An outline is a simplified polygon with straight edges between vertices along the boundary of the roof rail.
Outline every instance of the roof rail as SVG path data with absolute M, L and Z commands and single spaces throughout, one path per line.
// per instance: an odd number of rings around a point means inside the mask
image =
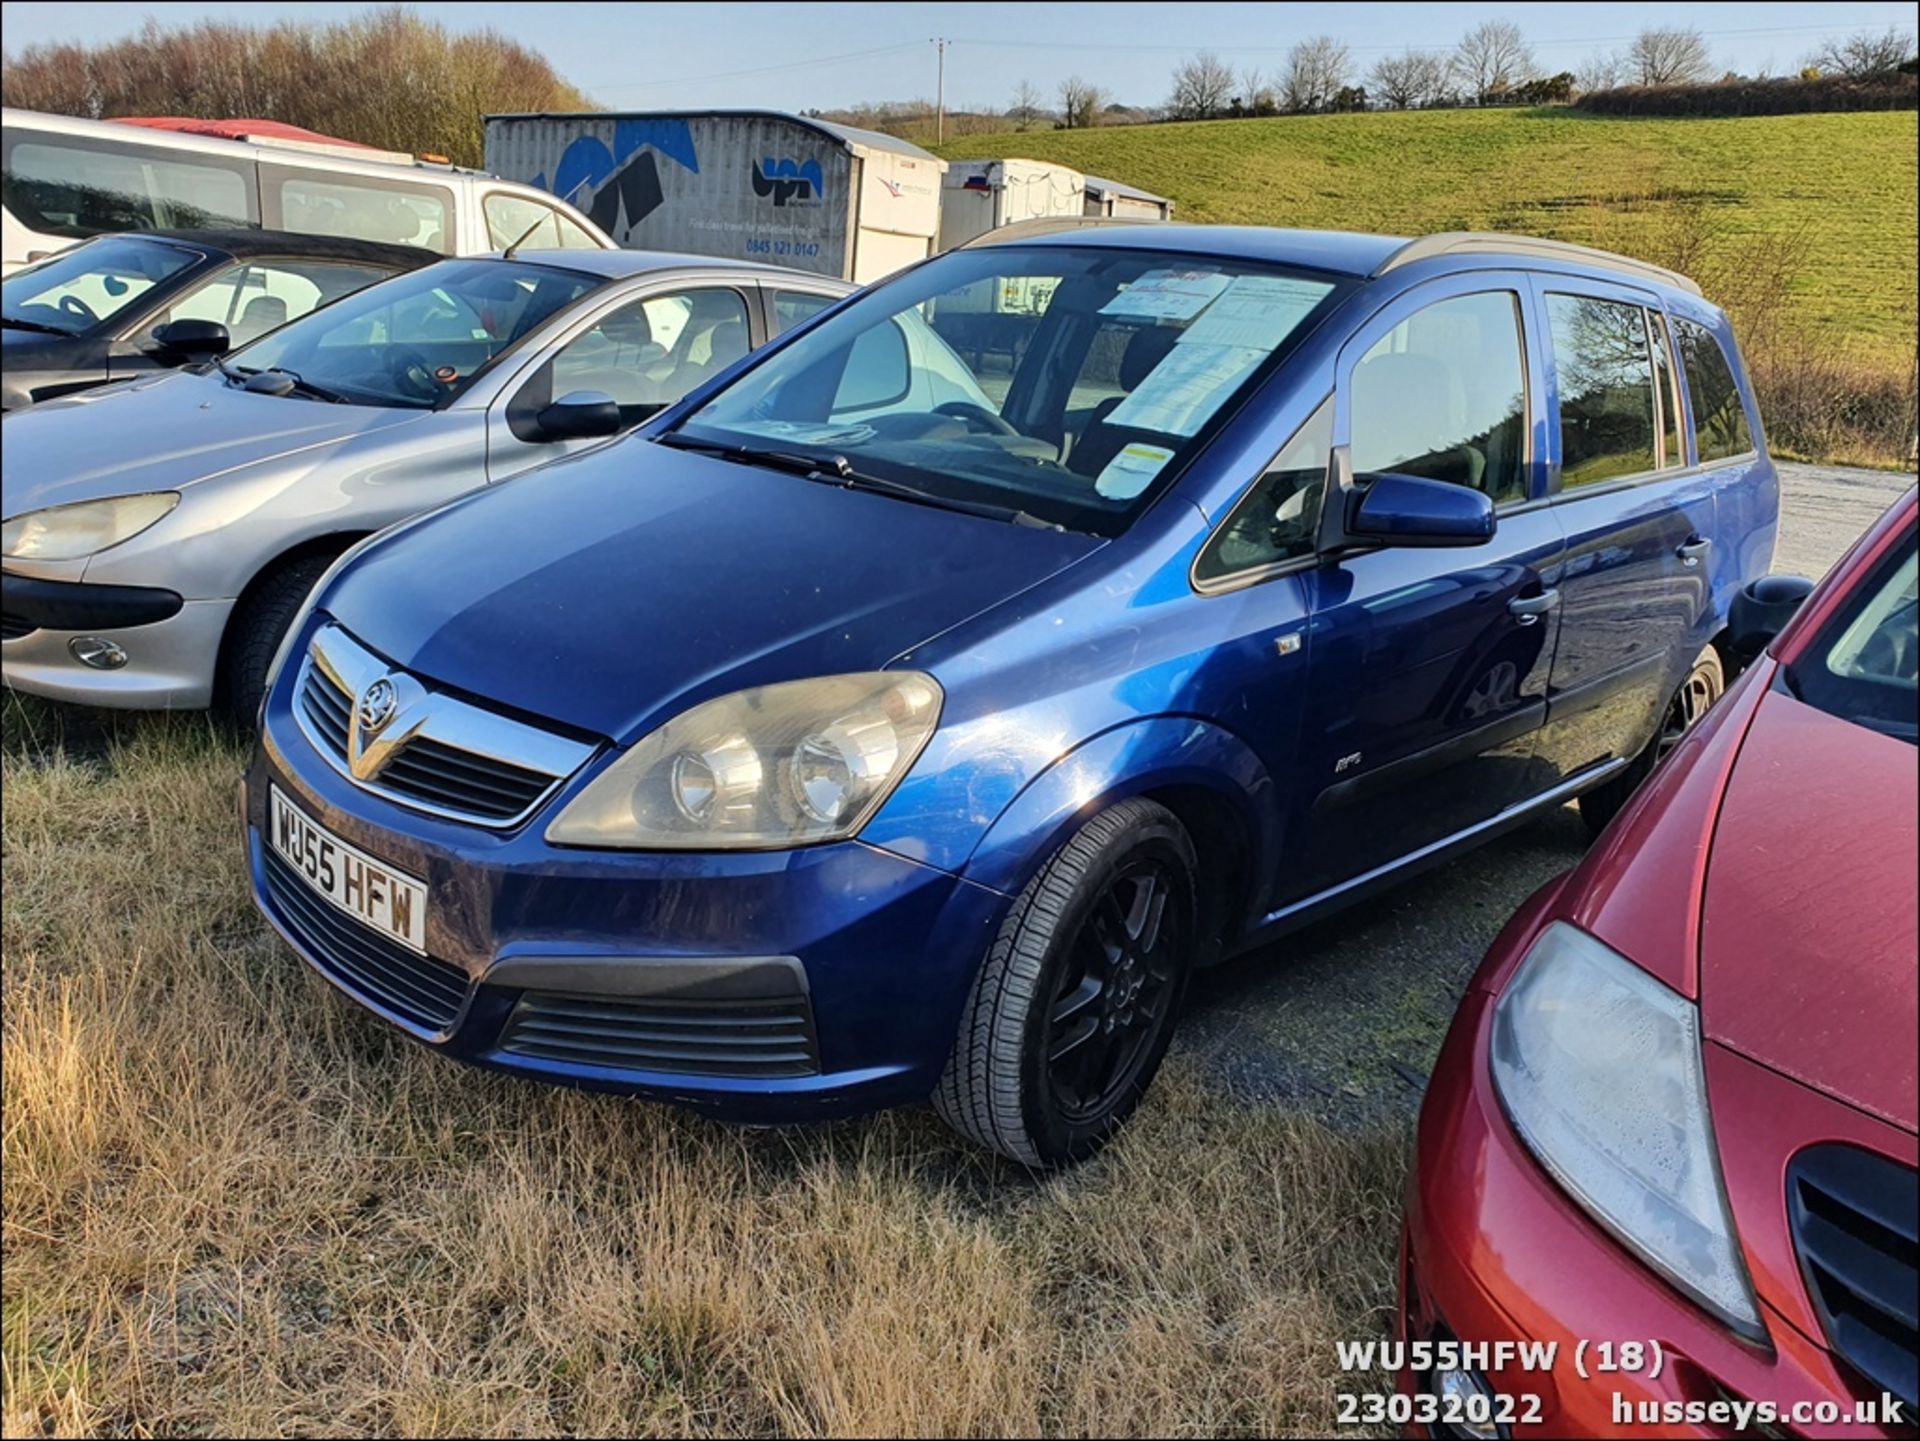
M 1441 232 L 1414 239 L 1397 249 L 1372 272 L 1375 277 L 1397 268 L 1435 256 L 1465 254 L 1505 254 L 1541 260 L 1562 260 L 1607 269 L 1672 286 L 1696 295 L 1704 294 L 1698 284 L 1688 277 L 1670 269 L 1603 250 L 1544 238 L 1486 232 Z
M 978 247 L 998 243 L 1011 243 L 1053 234 L 1098 227 L 1102 228 L 1159 224 L 1163 222 L 1143 218 L 1079 216 L 1051 216 L 1013 222 L 981 233 L 953 248 L 957 249 Z

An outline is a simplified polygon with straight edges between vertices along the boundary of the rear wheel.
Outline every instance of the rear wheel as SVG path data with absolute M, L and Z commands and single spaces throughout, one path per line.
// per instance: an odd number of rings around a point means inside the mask
M 977 977 L 934 1102 L 939 1114 L 962 1135 L 1037 1169 L 1074 1163 L 1098 1151 L 1138 1104 L 1165 1054 L 1185 991 L 1194 932 L 1195 860 L 1192 843 L 1175 816 L 1154 802 L 1131 798 L 1098 814 L 1061 848 L 1018 898 Z
M 1670 701 L 1658 731 L 1624 773 L 1578 798 L 1580 811 L 1591 832 L 1597 836 L 1615 816 L 1658 764 L 1699 722 L 1725 691 L 1725 670 L 1717 649 L 1710 644 L 1695 660 L 1687 676 Z
M 291 560 L 256 581 L 240 600 L 228 625 L 215 684 L 213 709 L 217 719 L 238 730 L 250 731 L 255 724 L 270 663 L 295 614 L 332 562 L 333 557 L 324 555 Z

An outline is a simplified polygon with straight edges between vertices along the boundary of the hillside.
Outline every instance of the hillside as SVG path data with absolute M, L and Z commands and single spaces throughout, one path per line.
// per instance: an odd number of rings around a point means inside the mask
M 1019 156 L 1053 160 L 1171 196 L 1180 219 L 1409 233 L 1464 228 L 1510 230 L 1605 246 L 1721 276 L 1727 287 L 1788 256 L 1784 321 L 1797 340 L 1889 375 L 1913 365 L 1916 303 L 1916 112 L 1821 114 L 1731 119 L 1598 119 L 1557 109 L 1375 113 L 965 136 L 940 148 L 948 158 Z

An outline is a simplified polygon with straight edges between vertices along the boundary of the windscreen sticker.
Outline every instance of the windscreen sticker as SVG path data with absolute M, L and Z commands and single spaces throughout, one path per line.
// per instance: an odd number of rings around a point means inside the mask
M 1210 270 L 1168 268 L 1147 271 L 1102 307 L 1100 314 L 1115 317 L 1176 321 L 1190 321 L 1227 289 L 1230 277 Z
M 1154 370 L 1105 418 L 1107 424 L 1182 436 L 1193 435 L 1233 392 L 1270 355 L 1270 348 L 1201 344 L 1176 344 Z
M 1115 500 L 1130 500 L 1141 494 L 1173 455 L 1173 451 L 1164 447 L 1138 442 L 1127 444 L 1103 469 L 1095 481 L 1095 491 L 1103 497 Z
M 1276 348 L 1332 289 L 1329 283 L 1286 277 L 1247 275 L 1235 277 L 1229 286 L 1179 337 L 1180 343 L 1252 348 L 1270 351 Z

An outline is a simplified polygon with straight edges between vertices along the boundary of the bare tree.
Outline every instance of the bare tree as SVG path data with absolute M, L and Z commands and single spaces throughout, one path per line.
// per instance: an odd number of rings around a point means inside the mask
M 1243 105 L 1246 113 L 1258 116 L 1274 115 L 1279 109 L 1279 98 L 1275 83 L 1257 68 L 1248 68 L 1242 75 L 1240 83 Z
M 1168 106 L 1171 116 L 1184 119 L 1208 119 L 1225 112 L 1234 92 L 1234 77 L 1231 68 L 1211 51 L 1199 51 L 1175 68 L 1173 76 L 1173 87 Z
M 1631 44 L 1626 55 L 1626 69 L 1634 83 L 1645 86 L 1681 85 L 1703 81 L 1712 74 L 1711 63 L 1705 39 L 1698 30 L 1673 27 L 1656 27 L 1641 30 Z
M 1611 89 L 1619 85 L 1626 70 L 1625 58 L 1617 52 L 1594 52 L 1574 72 L 1574 89 L 1582 94 Z
M 1107 98 L 1102 89 L 1084 80 L 1076 74 L 1062 82 L 1059 89 L 1060 107 L 1064 129 L 1090 128 L 1099 124 L 1101 113 Z
M 1037 87 L 1029 80 L 1022 79 L 1016 87 L 1009 113 L 1019 130 L 1024 130 L 1031 126 L 1042 112 L 1042 96 Z
M 1337 94 L 1346 86 L 1351 67 L 1350 52 L 1346 46 L 1331 36 L 1322 35 L 1296 44 L 1289 50 L 1279 81 L 1280 98 L 1283 108 L 1296 114 L 1325 110 L 1331 106 Z
M 1451 69 L 1461 87 L 1474 102 L 1482 105 L 1497 101 L 1510 90 L 1532 77 L 1535 67 L 1534 58 L 1521 29 L 1511 22 L 1489 20 L 1469 31 L 1457 45 L 1451 60 Z
M 1892 71 L 1915 55 L 1915 41 L 1912 35 L 1893 28 L 1881 32 L 1861 31 L 1841 40 L 1829 40 L 1809 57 L 1808 63 L 1822 73 L 1856 79 Z
M 1447 86 L 1447 60 L 1442 54 L 1408 48 L 1396 56 L 1386 57 L 1377 62 L 1367 77 L 1368 86 L 1375 97 L 1388 109 L 1408 109 L 1436 104 L 1444 98 Z

